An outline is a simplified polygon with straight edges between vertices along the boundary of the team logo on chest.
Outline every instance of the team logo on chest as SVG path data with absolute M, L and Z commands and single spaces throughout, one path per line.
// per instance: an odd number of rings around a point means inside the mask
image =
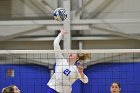
M 62 72 L 67 76 L 72 72 L 68 69 L 66 69 Z

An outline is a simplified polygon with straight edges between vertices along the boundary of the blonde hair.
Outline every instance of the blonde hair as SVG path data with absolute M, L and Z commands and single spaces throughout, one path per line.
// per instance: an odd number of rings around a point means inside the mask
M 14 85 L 13 85 L 3 88 L 1 93 L 14 93 Z
M 78 56 L 79 60 L 81 60 L 85 61 L 86 59 L 90 59 L 91 55 L 90 53 L 79 53 Z

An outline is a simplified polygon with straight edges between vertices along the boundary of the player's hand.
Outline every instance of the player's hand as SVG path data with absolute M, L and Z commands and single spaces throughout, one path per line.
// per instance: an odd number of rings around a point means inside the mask
M 83 66 L 79 65 L 80 66 L 77 66 L 79 74 L 80 72 L 81 78 L 84 78 L 84 74 L 83 70 L 84 70 Z
M 78 68 L 78 72 L 81 74 L 83 74 L 83 70 L 84 70 L 83 66 L 79 65 L 76 67 Z
M 65 28 L 61 28 L 60 30 L 60 34 L 64 36 L 64 35 L 68 33 L 63 29 Z

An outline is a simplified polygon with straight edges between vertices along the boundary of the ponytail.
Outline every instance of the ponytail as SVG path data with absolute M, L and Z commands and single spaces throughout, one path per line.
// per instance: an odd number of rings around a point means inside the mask
M 90 53 L 82 53 L 78 54 L 79 61 L 80 60 L 86 61 L 85 60 L 90 58 L 91 57 Z

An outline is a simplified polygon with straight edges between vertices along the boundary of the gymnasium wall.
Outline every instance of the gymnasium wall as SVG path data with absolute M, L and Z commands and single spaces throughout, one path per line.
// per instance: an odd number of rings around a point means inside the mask
M 50 75 L 49 69 L 46 67 L 45 66 L 33 65 L 27 64 L 29 65 L 17 65 L 11 64 L 13 65 L 0 65 L 0 92 L 2 88 L 10 85 L 14 85 L 18 86 L 21 91 L 21 93 L 44 93 L 46 92 L 48 88 L 47 85 L 46 85 L 49 79 Z M 6 69 L 9 69 L 7 68 L 14 69 L 15 75 L 14 73 L 14 78 L 12 77 L 7 77 L 6 74 Z
M 112 83 L 113 82 L 119 82 L 121 85 L 121 89 L 122 93 L 139 93 L 140 91 L 140 77 L 139 73 L 140 69 L 140 63 L 102 63 L 98 64 L 87 67 L 87 69 L 85 69 L 85 73 L 89 78 L 89 82 L 88 84 L 84 84 L 79 80 L 74 83 L 72 87 L 73 87 L 73 89 L 72 93 L 110 93 L 110 86 Z M 13 84 L 17 86 L 18 86 L 22 93 L 43 93 L 47 91 L 48 89 L 47 85 L 46 85 L 49 79 L 50 75 L 49 69 L 46 67 L 45 66 L 33 65 L 27 64 L 29 65 L 17 65 L 11 64 L 13 65 L 0 65 L 0 89 L 9 85 Z M 6 77 L 6 70 L 8 68 L 10 68 L 14 69 L 15 73 L 14 78 Z
M 121 85 L 121 93 L 140 93 L 140 73 L 139 75 L 140 67 L 140 63 L 99 63 L 101 64 L 92 65 L 94 66 L 89 66 L 85 71 L 85 72 L 89 78 L 89 83 L 87 84 L 82 84 L 83 93 L 110 93 L 110 86 L 112 83 L 113 82 L 119 82 Z

